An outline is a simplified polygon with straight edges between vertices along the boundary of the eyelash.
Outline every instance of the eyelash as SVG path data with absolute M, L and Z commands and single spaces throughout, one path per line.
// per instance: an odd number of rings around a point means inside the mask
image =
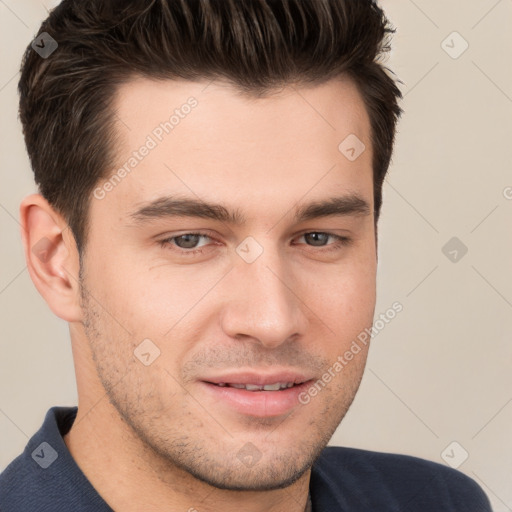
M 160 248 L 169 248 L 169 250 L 177 252 L 179 255 L 188 256 L 192 256 L 203 252 L 203 249 L 182 249 L 172 244 L 171 242 L 176 239 L 187 235 L 200 236 L 212 239 L 208 234 L 201 232 L 189 232 L 177 235 L 159 241 Z M 352 240 L 351 238 L 334 234 L 335 233 L 316 231 L 301 233 L 300 237 L 313 233 L 318 234 L 325 234 L 337 240 L 335 244 L 330 244 L 330 247 L 326 249 L 322 248 L 327 246 L 317 248 L 318 251 L 326 253 L 340 249 L 351 244 Z M 314 248 L 316 246 L 310 246 Z M 170 247 L 174 247 L 171 250 Z

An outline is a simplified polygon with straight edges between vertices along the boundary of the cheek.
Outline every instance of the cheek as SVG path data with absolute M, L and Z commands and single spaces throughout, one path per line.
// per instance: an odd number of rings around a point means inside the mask
M 144 264 L 125 258 L 117 258 L 113 255 L 106 255 L 103 263 L 95 267 L 91 280 L 93 279 L 98 301 L 104 303 L 110 314 L 130 331 L 136 331 L 142 326 L 158 328 L 164 332 L 172 326 L 172 320 L 174 316 L 174 309 L 180 307 L 177 297 L 181 297 L 183 292 L 176 283 L 168 280 L 155 278 L 154 274 L 148 270 L 147 262 Z
M 156 366 L 162 365 L 172 371 L 179 367 L 180 363 L 193 345 L 198 335 L 203 329 L 201 322 L 205 319 L 197 316 L 201 300 L 218 279 L 199 279 L 189 272 L 189 278 L 183 273 L 171 272 L 170 267 L 162 266 L 152 271 L 145 267 L 132 264 L 125 260 L 122 264 L 113 267 L 112 271 L 94 271 L 93 294 L 102 308 L 102 339 L 109 339 L 110 350 L 120 364 L 131 363 L 143 372 L 143 368 L 133 355 L 150 353 L 149 360 L 154 360 Z
M 346 349 L 359 334 L 372 325 L 376 301 L 376 268 L 370 259 L 350 266 L 341 266 L 335 270 L 327 270 L 323 273 L 317 273 L 314 279 L 303 282 L 301 296 L 306 298 L 305 303 L 315 313 L 311 321 L 327 336 L 317 336 L 324 350 L 327 346 L 332 358 L 344 352 Z
M 350 261 L 343 262 L 337 265 L 329 266 L 319 266 L 314 273 L 308 273 L 302 280 L 303 295 L 309 300 L 314 300 L 315 304 L 323 311 L 330 312 L 331 316 L 337 312 L 357 317 L 361 316 L 366 318 L 367 312 L 373 309 L 376 295 L 376 265 L 371 259 L 362 257 L 355 257 Z

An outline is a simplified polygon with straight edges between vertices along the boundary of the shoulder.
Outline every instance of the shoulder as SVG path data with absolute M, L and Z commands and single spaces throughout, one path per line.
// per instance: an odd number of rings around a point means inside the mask
M 73 510 L 75 512 L 107 512 L 111 510 L 94 489 L 73 459 L 66 446 L 62 437 L 69 429 L 76 415 L 77 407 L 53 407 L 47 413 L 42 426 L 29 440 L 23 452 L 10 463 L 0 475 L 0 502 L 2 511 L 11 512 L 22 512 L 33 510 L 44 512 L 53 512 Z
M 476 481 L 459 471 L 438 463 L 413 456 L 342 447 L 327 447 L 314 464 L 312 472 L 312 484 L 324 488 L 324 492 L 342 493 L 347 505 L 352 501 L 351 507 L 358 503 L 367 507 L 382 507 L 378 510 L 440 511 L 459 511 L 490 512 L 491 508 L 488 498 Z

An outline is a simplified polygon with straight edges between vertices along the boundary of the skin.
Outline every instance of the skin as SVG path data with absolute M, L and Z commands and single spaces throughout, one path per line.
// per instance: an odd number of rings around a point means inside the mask
M 344 78 L 308 88 L 289 86 L 259 100 L 240 95 L 230 84 L 220 82 L 156 81 L 138 78 L 120 87 L 115 103 L 118 116 L 118 165 L 122 165 L 159 123 L 193 95 L 199 103 L 103 200 L 91 198 L 89 232 L 81 270 L 74 240 L 64 219 L 37 193 L 24 199 L 21 206 L 22 234 L 30 276 L 54 313 L 69 322 L 79 398 L 77 419 L 64 440 L 76 462 L 105 501 L 115 510 L 303 512 L 306 502 L 312 463 L 327 443 L 353 401 L 362 377 L 367 355 L 367 346 L 307 405 L 297 404 L 289 413 L 263 418 L 241 413 L 205 392 L 201 377 L 237 369 L 267 372 L 282 368 L 298 370 L 318 378 L 345 352 L 359 333 L 372 325 L 376 296 L 376 250 L 369 119 L 356 87 Z M 162 218 L 142 224 L 131 221 L 130 214 L 143 203 L 171 193 L 224 204 L 230 210 L 239 209 L 247 218 L 245 225 L 235 226 L 205 218 Z M 296 224 L 292 216 L 298 204 L 354 192 L 370 204 L 370 214 L 319 218 Z M 205 252 L 191 256 L 178 255 L 187 245 L 158 241 L 199 229 L 210 233 L 195 244 Z M 337 148 L 348 134 L 356 134 L 367 148 L 355 161 L 349 161 Z M 160 349 L 160 355 L 147 367 L 133 355 L 137 346 L 148 337 Z M 254 262 L 248 263 L 234 250 L 250 235 L 264 250 Z M 262 456 L 252 468 L 244 465 L 236 455 L 250 441 Z M 336 239 L 326 237 L 318 243 L 303 234 L 327 232 L 350 237 L 352 244 L 335 249 Z M 45 236 L 52 243 L 47 258 L 38 258 L 30 249 Z

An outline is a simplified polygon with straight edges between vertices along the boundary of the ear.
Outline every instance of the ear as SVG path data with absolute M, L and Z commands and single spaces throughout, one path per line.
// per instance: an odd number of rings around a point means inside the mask
M 63 217 L 39 194 L 33 194 L 23 199 L 20 206 L 20 214 L 21 232 L 26 262 L 32 281 L 53 312 L 59 317 L 69 322 L 80 322 L 82 318 L 82 311 L 80 305 L 80 293 L 78 280 L 79 268 L 78 252 L 74 238 L 70 229 Z

